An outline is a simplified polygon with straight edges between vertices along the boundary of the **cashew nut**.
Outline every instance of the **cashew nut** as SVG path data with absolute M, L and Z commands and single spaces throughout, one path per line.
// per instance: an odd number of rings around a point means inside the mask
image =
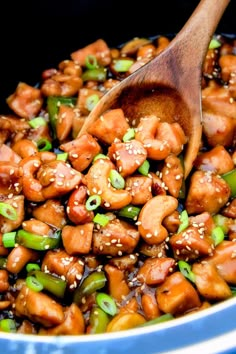
M 35 176 L 37 173 L 42 163 L 39 157 L 35 156 L 31 156 L 25 158 L 21 160 L 20 165 L 22 169 L 22 187 L 23 193 L 28 200 L 36 202 L 40 202 L 45 200 L 45 199 L 42 193 L 42 189 L 43 189 L 42 185 L 39 181 Z
M 115 189 L 111 184 L 109 180 L 110 171 L 115 168 L 114 164 L 110 160 L 106 159 L 97 159 L 91 167 L 88 172 L 86 177 L 87 185 L 90 195 L 94 195 L 99 194 L 102 200 L 102 206 L 108 210 L 119 209 L 127 205 L 131 202 L 132 198 L 131 194 L 127 190 L 119 189 Z
M 157 195 L 148 201 L 143 207 L 140 212 L 138 220 L 138 229 L 142 238 L 149 244 L 151 245 L 155 244 L 159 244 L 164 241 L 167 236 L 168 236 L 168 232 L 162 224 L 163 219 L 167 216 L 174 212 L 178 205 L 177 199 L 171 196 L 167 195 Z
M 152 115 L 145 117 L 141 118 L 139 123 L 137 127 L 137 130 L 135 135 L 135 139 L 143 143 L 143 144 L 147 151 L 148 158 L 150 158 L 156 160 L 162 160 L 166 158 L 169 154 L 171 150 L 169 145 L 167 141 L 165 140 L 158 139 L 156 138 L 158 127 L 160 123 L 160 119 L 153 115 Z
M 16 153 L 22 158 L 23 158 L 35 155 L 38 153 L 38 149 L 36 144 L 34 141 L 27 139 L 22 139 L 20 140 L 19 140 L 12 146 L 12 150 Z

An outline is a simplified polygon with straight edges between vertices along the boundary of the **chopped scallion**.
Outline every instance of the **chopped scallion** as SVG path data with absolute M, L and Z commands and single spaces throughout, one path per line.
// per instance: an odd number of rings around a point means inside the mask
M 99 101 L 100 98 L 99 97 L 97 94 L 93 94 L 93 95 L 88 96 L 85 103 L 86 107 L 89 110 L 87 111 L 92 111 L 92 110 L 96 105 Z
M 12 232 L 4 233 L 2 237 L 2 242 L 4 247 L 9 248 L 11 248 L 15 246 L 15 242 L 16 232 L 14 231 Z
M 101 197 L 98 195 L 91 195 L 87 200 L 85 204 L 86 209 L 90 211 L 97 209 L 100 206 L 101 202 Z
M 180 223 L 179 227 L 177 231 L 177 233 L 179 233 L 183 231 L 188 227 L 189 223 L 189 219 L 188 214 L 186 210 L 183 210 L 180 215 Z
M 216 226 L 212 231 L 211 236 L 213 240 L 215 246 L 216 246 L 224 240 L 224 235 L 225 237 L 223 229 L 221 226 Z
M 15 221 L 17 218 L 18 217 L 17 212 L 13 206 L 9 204 L 4 202 L 0 202 L 0 216 L 1 214 L 4 218 L 5 217 L 10 220 Z
M 124 141 L 122 142 L 126 142 L 131 140 L 135 138 L 135 129 L 133 128 L 129 128 L 125 134 L 124 135 L 122 140 Z
M 16 323 L 13 319 L 7 318 L 9 319 L 1 319 L 0 322 L 0 329 L 1 331 L 11 333 L 15 333 L 16 331 Z
M 209 45 L 209 49 L 216 49 L 220 47 L 221 46 L 221 42 L 215 38 L 211 38 L 213 39 L 211 40 Z
M 33 276 L 27 276 L 25 282 L 26 280 L 26 285 L 32 290 L 36 292 L 39 292 L 43 290 L 43 285 Z
M 121 176 L 117 170 L 112 169 L 110 172 L 109 177 L 110 180 L 113 187 L 117 189 L 123 189 L 125 186 L 125 181 L 123 177 Z
M 98 224 L 102 226 L 103 227 L 104 227 L 108 224 L 110 220 L 108 216 L 104 214 L 97 213 L 93 219 L 93 222 Z
M 184 276 L 185 277 L 190 280 L 190 281 L 194 283 L 195 281 L 195 274 L 192 272 L 191 267 L 188 263 L 182 260 L 181 260 L 179 261 L 178 262 L 178 266 L 180 271 Z
M 118 211 L 118 216 L 127 218 L 132 219 L 136 219 L 138 216 L 140 212 L 141 208 L 133 205 L 128 205 L 122 208 Z
M 150 166 L 150 164 L 148 160 L 145 160 L 142 165 L 138 168 L 138 172 L 145 176 L 147 176 L 149 172 Z
M 26 271 L 29 272 L 30 272 L 34 270 L 40 270 L 40 265 L 36 263 L 28 263 L 26 266 Z
M 113 62 L 113 67 L 116 72 L 127 72 L 130 68 L 134 62 L 133 60 L 127 59 L 114 59 Z
M 68 153 L 58 153 L 56 159 L 62 161 L 66 161 L 68 158 Z
M 109 159 L 109 157 L 107 155 L 100 153 L 96 155 L 93 159 L 93 164 L 96 160 L 101 159 Z
M 94 69 L 99 67 L 98 64 L 96 56 L 95 56 L 91 54 L 89 54 L 85 59 L 85 66 L 89 69 Z
M 38 151 L 42 152 L 43 151 L 50 151 L 52 149 L 52 145 L 50 141 L 49 140 L 45 138 L 42 138 L 37 141 L 37 145 Z
M 117 308 L 115 300 L 109 295 L 105 293 L 98 293 L 96 297 L 96 301 L 99 307 L 106 313 L 112 316 L 114 316 L 117 312 Z
M 43 117 L 37 117 L 31 120 L 29 120 L 29 124 L 32 128 L 36 129 L 40 127 L 48 125 L 47 124 L 47 123 Z

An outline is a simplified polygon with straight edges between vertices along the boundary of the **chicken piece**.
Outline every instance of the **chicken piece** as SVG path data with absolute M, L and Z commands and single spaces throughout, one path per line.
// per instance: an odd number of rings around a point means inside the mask
M 40 205 L 35 207 L 32 212 L 32 216 L 41 221 L 55 227 L 59 229 L 63 229 L 61 228 L 67 223 L 65 209 L 60 200 L 56 199 L 49 199 L 44 202 L 44 203 Z
M 10 284 L 9 283 L 9 275 L 8 271 L 4 269 L 0 269 L 0 293 L 2 293 L 6 292 L 9 288 Z
M 127 253 L 129 254 L 133 252 L 138 243 L 139 239 L 139 233 L 135 227 L 125 221 L 117 219 L 113 219 L 105 226 L 98 229 L 94 229 L 93 236 L 93 246 L 92 246 L 94 254 L 101 254 L 115 256 L 120 256 L 123 254 Z
M 85 66 L 86 64 L 86 60 L 89 54 L 90 55 L 95 56 L 97 60 L 98 65 L 101 66 L 106 66 L 110 64 L 111 60 L 111 55 L 110 50 L 107 44 L 104 40 L 99 38 L 99 39 L 90 44 L 89 44 L 83 48 L 79 49 L 78 50 L 71 53 L 71 59 L 81 66 Z
M 151 286 L 152 285 L 156 285 L 164 282 L 166 278 L 166 277 L 174 271 L 175 267 L 175 258 L 166 257 L 164 258 L 149 258 L 145 260 L 143 264 L 139 269 L 137 275 L 137 279 L 141 282 Z
M 62 230 L 62 239 L 63 245 L 66 251 L 69 255 L 88 254 L 90 251 L 92 247 L 93 231 L 94 223 L 90 222 L 82 225 L 73 226 L 69 225 L 64 226 Z
M 162 179 L 170 195 L 171 195 L 176 198 L 178 198 L 183 182 L 184 176 L 184 171 L 183 166 L 180 159 L 176 156 L 174 154 L 170 154 L 164 161 L 164 165 L 161 171 Z
M 202 171 L 195 171 L 191 177 L 190 182 L 189 191 L 185 203 L 185 207 L 189 215 L 196 214 L 206 211 L 210 213 L 216 213 L 226 204 L 230 197 L 231 193 L 230 187 L 225 180 L 218 175 L 214 174 L 209 171 L 206 172 Z
M 61 324 L 64 320 L 64 316 L 63 307 L 53 299 L 44 293 L 40 292 L 36 292 L 24 285 L 19 292 L 16 298 L 15 303 L 15 310 L 16 316 L 28 318 L 31 321 L 42 325 L 46 327 L 50 327 Z
M 8 204 L 15 209 L 16 214 L 16 218 L 12 220 L 8 218 L 1 215 L 0 216 L 0 232 L 5 233 L 10 232 L 16 229 L 20 226 L 24 219 L 25 215 L 25 198 L 23 195 L 19 195 L 15 196 L 9 195 L 9 197 L 7 198 L 0 198 L 0 200 L 7 204 Z
M 146 176 L 136 175 L 131 176 L 126 178 L 125 189 L 129 191 L 132 197 L 131 205 L 141 205 L 145 204 L 148 200 L 152 198 L 152 179 Z
M 157 288 L 156 293 L 156 297 L 158 305 L 161 311 L 165 313 L 170 313 L 173 315 L 182 315 L 201 306 L 201 301 L 197 291 L 191 283 L 183 276 L 181 272 L 177 271 L 167 277 L 165 281 Z
M 217 270 L 216 266 L 212 263 L 204 262 L 199 263 L 194 263 L 192 267 L 192 271 L 195 276 L 195 282 L 197 289 L 202 296 L 206 299 L 212 301 L 222 301 L 232 296 L 232 292 L 229 286 L 225 280 L 221 276 Z
M 124 271 L 117 268 L 111 265 L 107 264 L 106 264 L 104 268 L 106 274 L 108 279 L 108 289 L 109 293 L 115 300 L 119 302 L 123 300 L 130 292 L 130 290 L 126 280 L 125 277 Z
M 12 193 L 16 195 L 20 194 L 22 190 L 22 180 L 21 171 L 17 163 L 4 161 L 0 161 L 0 194 L 6 196 L 7 196 Z

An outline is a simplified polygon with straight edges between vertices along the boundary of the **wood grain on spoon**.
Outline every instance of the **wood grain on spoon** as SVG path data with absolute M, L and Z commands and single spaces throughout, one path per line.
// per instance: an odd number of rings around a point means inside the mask
M 96 119 L 109 109 L 118 107 L 122 108 L 126 116 L 130 121 L 137 120 L 142 117 L 147 115 L 154 114 L 162 120 L 170 123 L 177 122 L 181 125 L 188 139 L 184 154 L 185 170 L 185 178 L 189 175 L 201 144 L 202 128 L 201 84 L 202 68 L 209 44 L 220 20 L 230 0 L 201 0 L 193 13 L 182 29 L 174 38 L 163 52 L 115 86 L 103 96 L 87 118 L 79 134 L 82 135 Z

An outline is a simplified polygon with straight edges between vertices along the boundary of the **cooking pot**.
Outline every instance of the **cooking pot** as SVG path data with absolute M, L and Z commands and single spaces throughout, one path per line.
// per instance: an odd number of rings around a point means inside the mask
M 103 38 L 110 46 L 116 46 L 136 36 L 147 37 L 159 34 L 174 34 L 179 31 L 198 4 L 199 0 L 168 0 L 156 2 L 155 9 L 152 0 L 147 0 L 139 5 L 136 1 L 92 0 L 54 0 L 48 1 L 43 0 L 29 4 L 14 4 L 14 12 L 17 17 L 12 17 L 12 4 L 8 4 L 3 12 L 4 24 L 1 20 L 0 95 L 1 114 L 6 109 L 5 98 L 14 91 L 18 82 L 23 81 L 33 85 L 37 83 L 43 70 L 54 66 L 60 61 L 69 57 L 70 53 L 99 38 Z M 46 336 L 0 333 L 0 343 L 1 353 L 42 354 L 50 353 L 65 354 L 73 353 L 84 354 L 118 354 L 130 352 L 137 354 L 172 353 L 232 353 L 236 353 L 236 298 L 232 298 L 208 309 L 172 321 L 126 331 L 102 334 L 75 336 Z M 217 33 L 223 33 L 232 34 L 236 33 L 235 17 L 236 9 L 236 2 L 232 0 L 225 12 L 217 29 Z

